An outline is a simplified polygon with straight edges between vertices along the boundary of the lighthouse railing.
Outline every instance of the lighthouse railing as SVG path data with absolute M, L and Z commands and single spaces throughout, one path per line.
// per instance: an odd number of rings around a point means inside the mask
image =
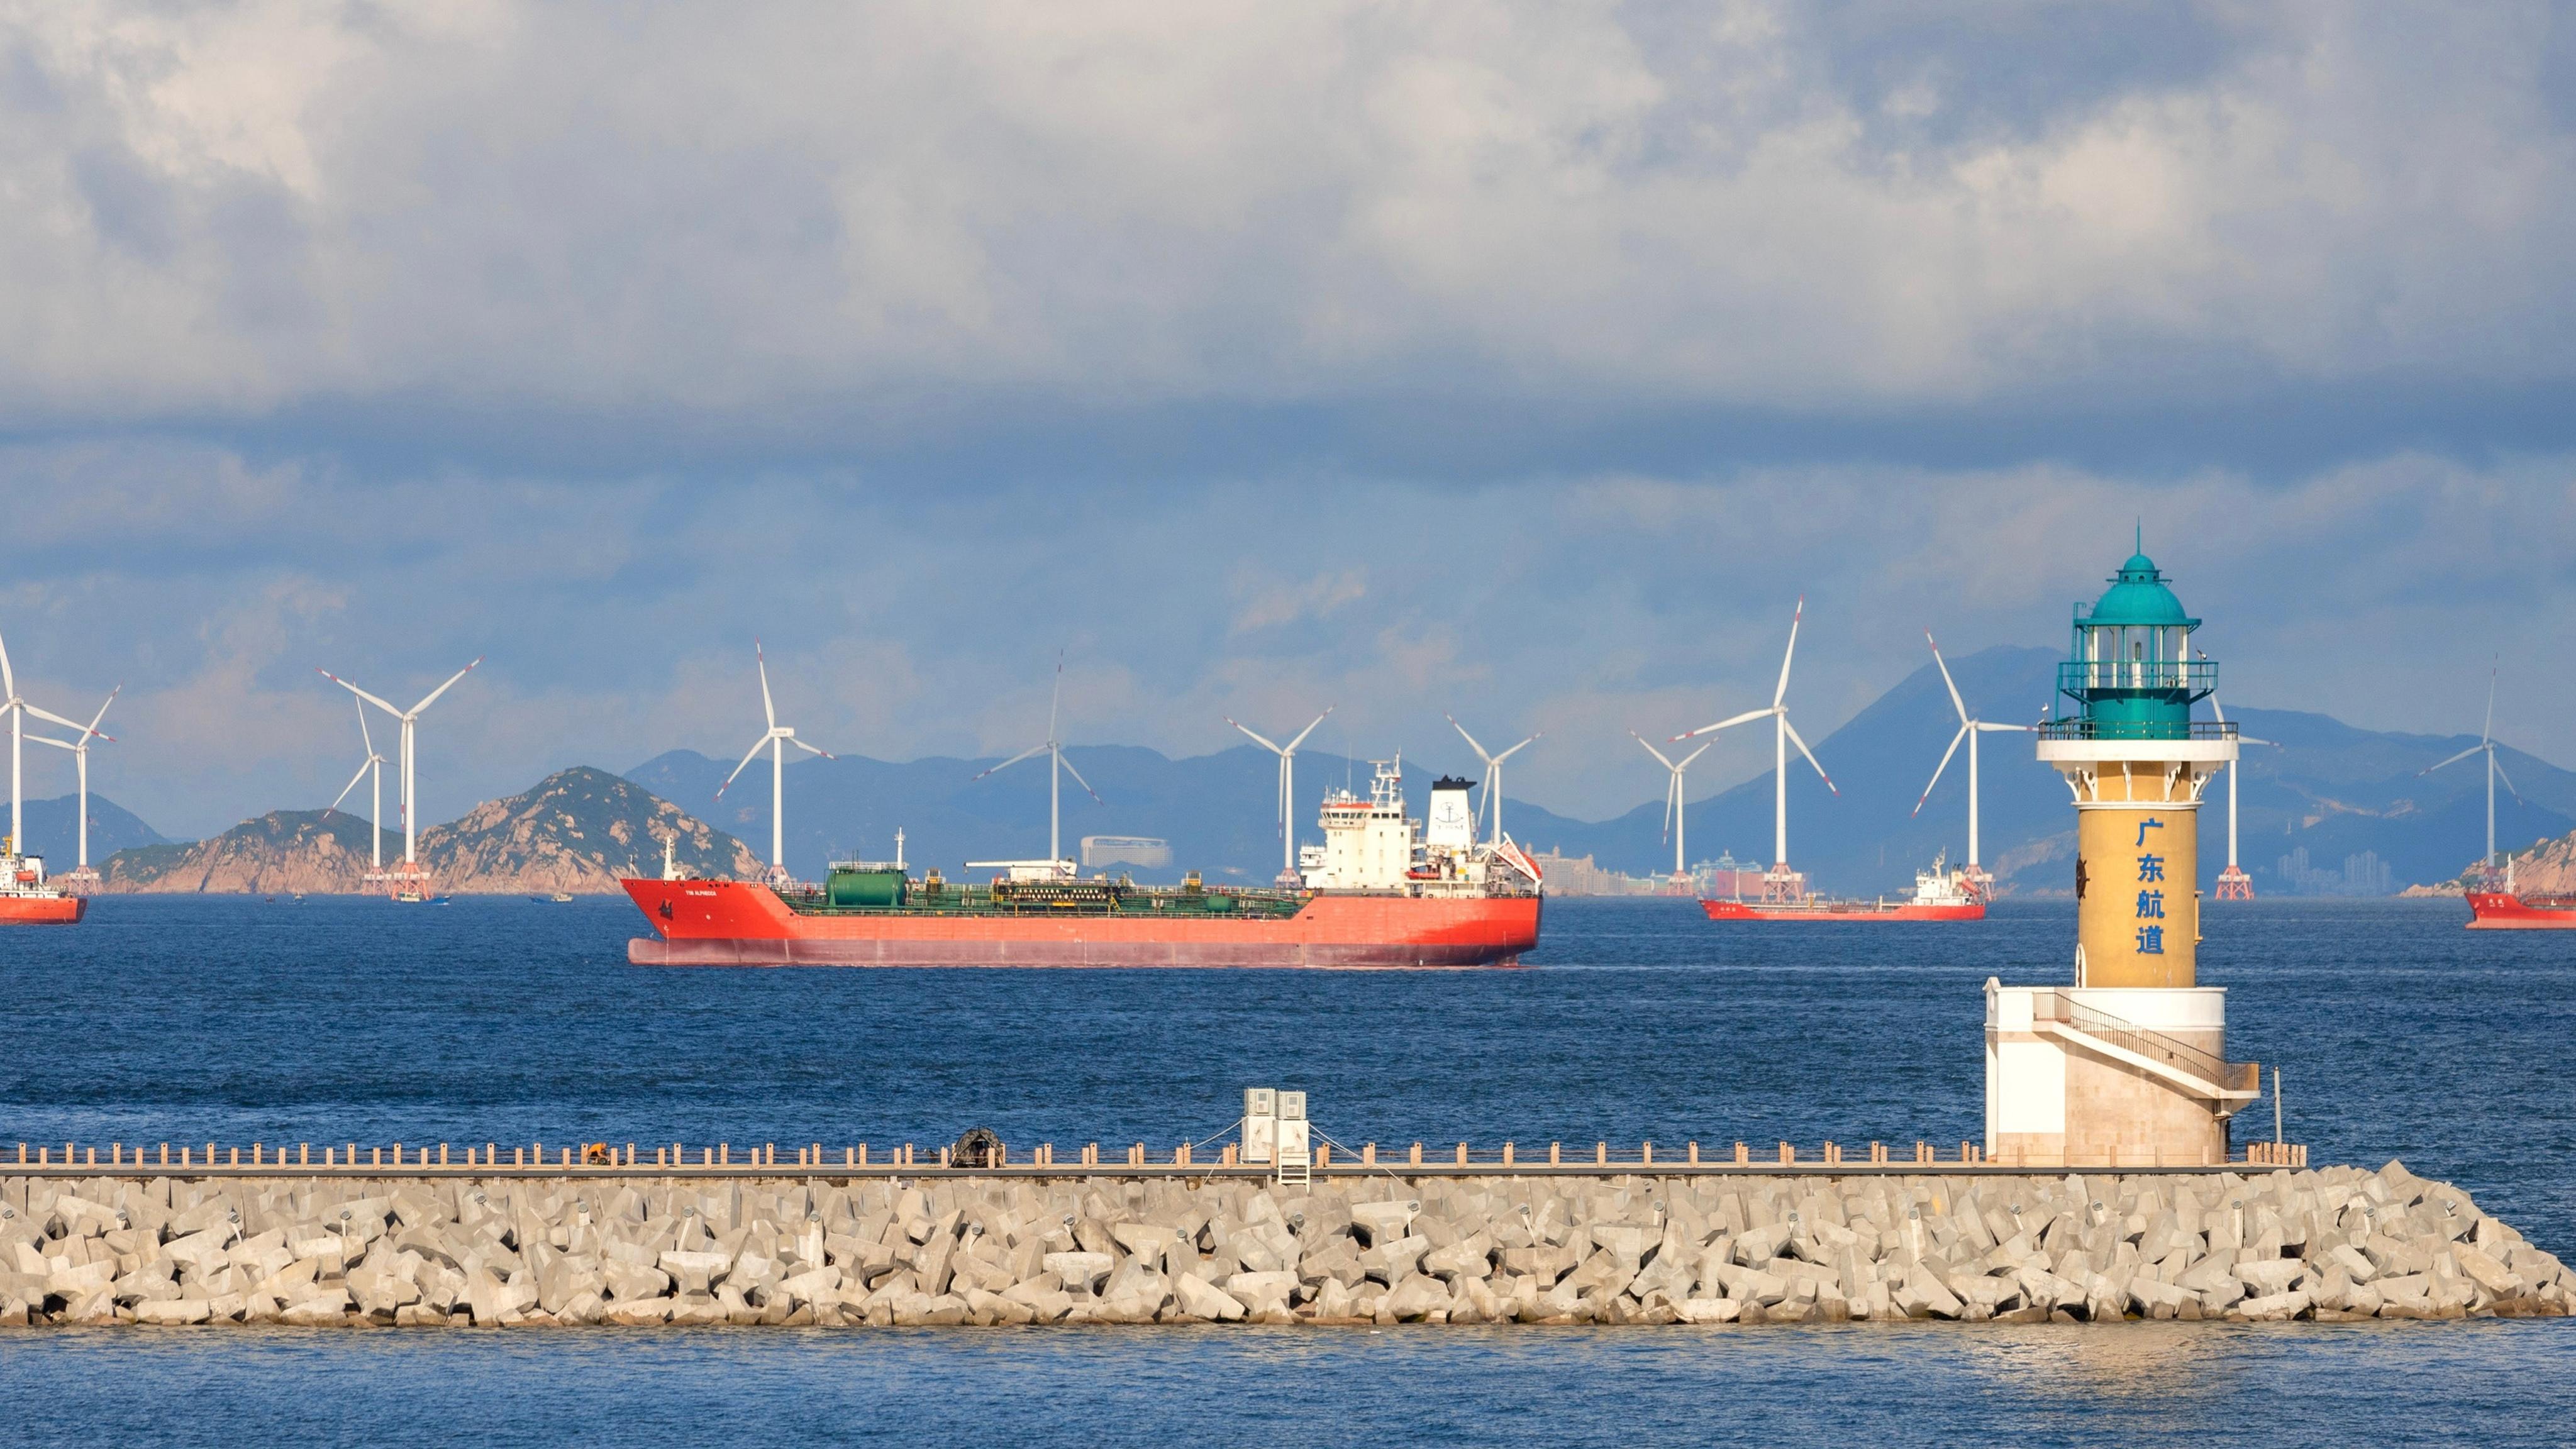
M 2259 1066 L 2254 1063 L 2237 1063 L 2173 1037 L 2081 1003 L 2064 990 L 2046 990 L 2033 994 L 2033 1020 L 2058 1022 L 2085 1035 L 2115 1044 L 2137 1055 L 2163 1063 L 2215 1087 L 2239 1093 L 2259 1090 Z

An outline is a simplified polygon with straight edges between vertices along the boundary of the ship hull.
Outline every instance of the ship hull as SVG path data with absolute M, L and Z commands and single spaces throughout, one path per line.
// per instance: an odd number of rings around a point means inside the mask
M 676 966 L 1087 967 L 1386 969 L 1512 966 L 1537 943 L 1542 903 L 1536 896 L 1471 899 L 1323 895 L 1313 898 L 1294 917 L 1280 920 L 1167 920 L 1097 916 L 886 914 L 800 915 L 763 884 L 632 879 L 621 882 L 658 934 L 629 941 L 631 964 Z
M 1838 901 L 1821 901 L 1811 904 L 1762 903 L 1702 898 L 1700 903 L 1709 919 L 1719 921 L 1812 921 L 1877 922 L 1928 921 L 1947 922 L 1983 920 L 1987 909 L 1982 902 L 1947 905 Z
M 0 894 L 0 925 L 27 924 L 76 924 L 85 916 L 86 898 L 76 895 L 47 893 L 26 895 Z
M 2473 914 L 2467 925 L 2469 929 L 2547 930 L 2576 929 L 2576 902 L 2537 904 L 2510 893 L 2471 891 L 2466 898 Z

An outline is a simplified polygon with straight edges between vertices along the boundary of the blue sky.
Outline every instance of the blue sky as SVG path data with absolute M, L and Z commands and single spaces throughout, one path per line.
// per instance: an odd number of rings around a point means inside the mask
M 2502 737 L 2568 761 L 2576 524 L 2576 24 L 2549 6 L 1318 5 L 58 5 L 0 18 L 0 624 L 30 697 L 68 714 L 123 680 L 98 787 L 174 834 L 329 798 L 359 758 L 353 719 L 317 664 L 408 700 L 474 655 L 491 660 L 424 724 L 424 816 L 440 820 L 568 762 L 622 766 L 677 744 L 737 755 L 759 728 L 750 641 L 765 639 L 789 720 L 830 748 L 893 758 L 1015 750 L 1040 736 L 1052 656 L 1067 651 L 1067 738 L 1196 753 L 1227 744 L 1226 713 L 1286 729 L 1327 702 L 1351 746 L 1461 763 L 1444 709 L 1488 735 L 1550 734 L 1514 763 L 1513 794 L 1593 817 L 1654 797 L 1661 781 L 1621 731 L 1677 732 L 1767 695 L 1792 601 L 1810 600 L 1791 705 L 1812 740 L 1920 663 L 1926 625 L 1954 649 L 2056 641 L 2142 521 L 2241 698 L 2392 729 L 2474 730 L 2490 653 L 2503 655 Z M 1753 743 L 1723 744 L 1693 780 L 1709 792 L 1767 763 Z M 32 791 L 69 788 L 45 751 Z

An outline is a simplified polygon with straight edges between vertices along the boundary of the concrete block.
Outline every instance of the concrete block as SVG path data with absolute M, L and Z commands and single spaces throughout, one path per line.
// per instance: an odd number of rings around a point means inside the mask
M 2304 1271 L 2304 1265 L 2299 1260 L 2274 1258 L 2235 1263 L 2229 1271 L 2240 1281 L 2246 1284 L 2252 1295 L 2271 1296 L 2286 1293 L 2292 1284 Z
M 137 1322 L 160 1325 L 196 1324 L 208 1321 L 209 1305 L 202 1299 L 172 1299 L 143 1300 L 133 1306 Z
M 1185 1276 L 1172 1280 L 1181 1311 L 1189 1316 L 1208 1321 L 1227 1322 L 1238 1321 L 1247 1315 L 1246 1305 L 1225 1291 L 1194 1277 Z
M 2312 1307 L 2310 1297 L 2305 1291 L 2291 1291 L 2248 1298 L 2235 1306 L 2233 1315 L 2249 1321 L 2283 1321 L 2297 1317 Z
M 1420 1270 L 1421 1261 L 1430 1249 L 1429 1239 L 1418 1235 L 1407 1236 L 1382 1240 L 1359 1255 L 1359 1265 L 1366 1275 L 1392 1286 Z
M 1065 1286 L 1089 1293 L 1113 1270 L 1116 1260 L 1108 1254 L 1084 1251 L 1046 1253 L 1041 1260 L 1045 1271 L 1056 1275 Z

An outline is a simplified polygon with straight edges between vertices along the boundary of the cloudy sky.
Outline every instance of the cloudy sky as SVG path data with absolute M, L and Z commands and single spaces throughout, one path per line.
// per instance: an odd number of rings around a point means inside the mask
M 325 804 L 359 758 L 350 703 L 313 672 L 324 665 L 407 703 L 471 657 L 489 658 L 424 723 L 424 817 L 440 820 L 568 762 L 622 767 L 674 745 L 734 756 L 760 728 L 751 641 L 766 640 L 789 722 L 834 749 L 892 758 L 1013 750 L 1040 737 L 1052 658 L 1066 651 L 1067 738 L 1198 753 L 1226 745 L 1225 713 L 1285 728 L 1335 702 L 1334 742 L 1456 763 L 1443 709 L 1494 737 L 1545 729 L 1512 793 L 1592 817 L 1656 796 L 1657 774 L 1621 730 L 1678 731 L 1766 695 L 1792 603 L 1809 601 L 1791 704 L 1812 740 L 1944 646 L 2056 642 L 2142 523 L 2241 699 L 2391 728 L 2474 731 L 2490 653 L 2503 656 L 2502 737 L 2576 762 L 2576 247 L 2576 19 L 2549 5 L 1259 4 L 102 3 L 0 0 L 0 628 L 29 696 L 70 714 L 123 680 L 99 785 L 167 833 L 196 835 L 273 806 Z M 1710 757 L 1709 791 L 1764 763 L 1750 741 Z M 51 751 L 30 760 L 32 794 L 69 788 Z

